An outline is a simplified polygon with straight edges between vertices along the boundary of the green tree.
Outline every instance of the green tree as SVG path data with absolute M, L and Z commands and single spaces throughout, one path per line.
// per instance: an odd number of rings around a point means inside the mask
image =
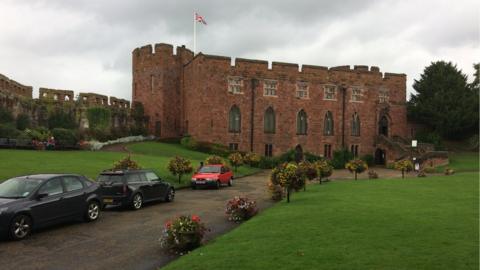
M 170 161 L 168 165 L 168 169 L 174 176 L 178 176 L 178 180 L 180 184 L 182 175 L 189 173 L 190 173 L 194 170 L 193 169 L 190 161 L 184 158 L 177 156 L 170 160 Z
M 475 92 L 471 86 L 467 82 L 467 76 L 462 73 L 457 67 L 450 62 L 438 61 L 425 68 L 419 80 L 415 80 L 413 87 L 416 92 L 411 98 L 408 104 L 408 117 L 414 121 L 425 125 L 445 138 L 452 139 L 459 139 L 464 138 L 474 133 L 478 130 L 478 123 L 479 119 L 478 110 L 478 90 Z
M 233 153 L 228 156 L 228 160 L 229 160 L 231 165 L 234 167 L 234 171 L 237 172 L 237 168 L 243 164 L 243 158 L 241 154 L 237 152 Z

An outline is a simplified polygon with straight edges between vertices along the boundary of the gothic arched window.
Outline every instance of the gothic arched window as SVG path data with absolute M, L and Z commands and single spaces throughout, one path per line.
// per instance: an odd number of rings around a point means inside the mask
M 306 113 L 303 109 L 299 111 L 297 115 L 297 134 L 304 135 L 308 134 L 307 133 L 307 115 Z
M 354 113 L 353 117 L 352 115 L 352 119 L 351 128 L 352 128 L 351 135 L 354 136 L 360 136 L 360 119 L 357 113 Z
M 334 133 L 334 122 L 332 113 L 329 111 L 328 110 L 325 116 L 324 123 L 324 135 L 333 135 Z
M 240 133 L 241 127 L 241 117 L 240 110 L 237 105 L 233 105 L 229 113 L 229 132 L 236 133 Z
M 275 133 L 276 126 L 275 117 L 275 113 L 272 107 L 270 107 L 265 111 L 264 118 L 264 132 L 267 133 Z

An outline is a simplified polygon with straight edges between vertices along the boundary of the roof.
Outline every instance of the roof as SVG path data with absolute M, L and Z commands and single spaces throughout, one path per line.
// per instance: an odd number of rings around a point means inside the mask
M 140 169 L 136 170 L 123 170 L 109 171 L 109 170 L 101 172 L 100 174 L 102 175 L 109 174 L 123 174 L 127 173 L 144 172 L 150 172 L 153 170 L 149 169 Z
M 32 175 L 26 175 L 15 177 L 18 178 L 25 178 L 42 179 L 48 179 L 60 176 L 73 175 L 78 175 L 76 174 L 34 174 Z

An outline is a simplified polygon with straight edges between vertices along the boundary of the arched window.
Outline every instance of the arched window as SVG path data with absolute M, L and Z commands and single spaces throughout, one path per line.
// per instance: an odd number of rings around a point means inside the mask
M 379 123 L 379 134 L 381 135 L 388 136 L 388 120 L 386 116 L 384 115 L 383 115 L 380 120 Z
M 353 117 L 352 115 L 351 130 L 352 128 L 351 135 L 354 136 L 360 136 L 360 119 L 357 113 L 354 113 Z
M 306 113 L 303 109 L 299 111 L 297 115 L 297 134 L 304 135 L 308 134 L 307 133 L 307 115 Z
M 324 135 L 333 135 L 334 133 L 334 125 L 333 116 L 331 112 L 329 111 L 328 110 L 325 116 L 324 123 Z
M 241 118 L 240 109 L 235 105 L 233 105 L 229 113 L 229 132 L 236 133 L 240 133 L 241 127 Z
M 270 107 L 265 111 L 264 118 L 264 132 L 267 133 L 275 133 L 276 126 L 275 117 L 275 113 L 272 107 Z

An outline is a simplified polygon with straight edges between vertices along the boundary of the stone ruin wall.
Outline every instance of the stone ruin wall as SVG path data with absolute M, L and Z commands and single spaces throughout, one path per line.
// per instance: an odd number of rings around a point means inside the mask
M 30 115 L 33 126 L 39 125 L 40 111 L 41 104 L 52 104 L 56 106 L 73 106 L 75 117 L 78 121 L 80 129 L 88 128 L 88 121 L 86 112 L 89 107 L 101 107 L 110 108 L 112 112 L 111 126 L 116 128 L 121 127 L 125 127 L 132 122 L 130 115 L 131 103 L 127 100 L 111 96 L 110 97 L 95 93 L 86 93 L 80 92 L 76 98 L 74 90 L 55 89 L 40 87 L 38 99 L 32 97 L 33 87 L 21 84 L 11 79 L 4 75 L 0 74 L 0 107 L 3 107 L 10 111 L 15 118 L 20 114 L 25 114 Z

